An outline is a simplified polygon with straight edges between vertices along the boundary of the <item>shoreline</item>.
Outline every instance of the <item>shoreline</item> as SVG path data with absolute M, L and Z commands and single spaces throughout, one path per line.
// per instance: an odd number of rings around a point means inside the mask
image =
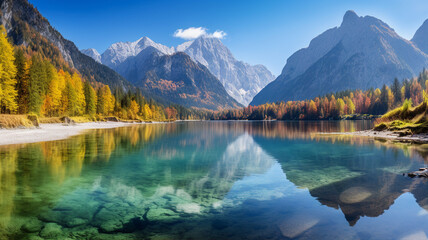
M 136 125 L 149 124 L 147 123 L 136 123 L 114 122 L 109 121 L 107 122 L 99 122 L 77 123 L 73 125 L 65 125 L 62 123 L 56 123 L 40 124 L 40 127 L 36 128 L 24 128 L 4 129 L 0 129 L 0 146 L 1 146 L 32 143 L 41 142 L 61 140 L 74 136 L 81 134 L 86 130 L 97 129 L 108 129 Z
M 424 144 L 428 143 L 428 134 L 416 134 L 404 136 L 399 136 L 399 134 L 395 132 L 391 131 L 381 131 L 367 130 L 363 130 L 365 131 L 347 132 L 341 133 L 337 132 L 333 133 L 321 133 L 323 134 L 344 135 L 357 136 L 368 137 L 376 139 L 380 139 L 389 140 L 397 142 L 408 143 L 420 144 Z

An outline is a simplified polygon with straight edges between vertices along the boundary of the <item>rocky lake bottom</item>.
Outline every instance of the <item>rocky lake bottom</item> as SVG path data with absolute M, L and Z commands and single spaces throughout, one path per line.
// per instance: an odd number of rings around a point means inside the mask
M 401 144 L 355 136 L 317 134 L 321 132 L 345 132 L 369 129 L 373 124 L 369 121 L 279 122 L 218 122 L 214 121 L 140 125 L 111 129 L 92 130 L 65 140 L 0 147 L 0 239 L 335 239 L 428 239 L 428 181 L 422 178 L 408 178 L 401 174 L 425 167 L 428 150 L 424 145 Z

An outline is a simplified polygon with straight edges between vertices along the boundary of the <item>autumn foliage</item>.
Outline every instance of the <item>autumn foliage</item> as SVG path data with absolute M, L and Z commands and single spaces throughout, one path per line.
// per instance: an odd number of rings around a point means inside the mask
M 152 100 L 146 100 L 138 89 L 125 91 L 121 89 L 112 89 L 107 85 L 84 79 L 78 71 L 70 67 L 61 60 L 48 58 L 49 54 L 42 51 L 35 51 L 29 46 L 14 47 L 9 41 L 4 27 L 0 25 L 0 114 L 33 114 L 46 117 L 73 116 L 109 116 L 114 115 L 124 119 L 141 120 L 156 120 L 161 121 L 180 118 L 186 119 L 194 117 L 191 111 L 182 109 L 178 112 L 176 107 L 172 106 L 166 108 Z
M 394 108 L 402 105 L 405 100 L 409 99 L 416 105 L 423 101 L 423 92 L 428 88 L 428 71 L 424 70 L 419 76 L 410 80 L 406 79 L 401 82 L 396 78 L 389 87 L 385 85 L 380 89 L 371 89 L 364 91 L 360 90 L 348 91 L 344 91 L 316 98 L 311 100 L 270 103 L 257 106 L 250 106 L 240 109 L 229 110 L 213 113 L 210 119 L 216 119 L 220 120 L 231 119 L 265 120 L 273 119 L 282 120 L 309 120 L 332 119 L 341 119 L 344 115 L 360 114 L 381 115 Z

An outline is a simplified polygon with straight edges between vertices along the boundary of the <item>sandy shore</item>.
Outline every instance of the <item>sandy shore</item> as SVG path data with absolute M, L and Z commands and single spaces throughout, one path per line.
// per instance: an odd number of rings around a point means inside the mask
M 364 130 L 366 131 L 361 131 L 342 133 L 327 133 L 330 134 L 351 135 L 356 136 L 362 136 L 390 140 L 399 142 L 418 143 L 428 143 L 428 134 L 417 134 L 406 136 L 398 136 L 400 135 L 391 131 L 382 131 Z
M 128 126 L 132 125 L 134 123 L 112 122 L 92 122 L 88 123 L 79 123 L 74 125 L 54 124 L 41 124 L 40 128 L 22 129 L 0 129 L 0 145 L 21 144 L 25 143 L 29 143 L 58 140 L 65 139 L 72 136 L 80 134 L 85 130 L 92 129 L 101 129 L 114 128 Z

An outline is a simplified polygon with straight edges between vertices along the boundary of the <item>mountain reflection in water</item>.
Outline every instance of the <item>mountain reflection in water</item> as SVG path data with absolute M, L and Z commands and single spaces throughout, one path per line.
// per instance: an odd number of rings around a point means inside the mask
M 0 238 L 13 239 L 45 238 L 98 239 L 173 239 L 182 238 L 199 239 L 203 238 L 222 239 L 279 239 L 283 238 L 316 239 L 392 239 L 426 235 L 428 219 L 428 187 L 426 179 L 408 179 L 401 174 L 424 166 L 428 155 L 425 146 L 388 143 L 367 138 L 338 135 L 317 134 L 321 132 L 345 132 L 371 128 L 371 121 L 282 122 L 231 122 L 191 122 L 139 125 L 115 129 L 93 130 L 66 140 L 0 147 Z

